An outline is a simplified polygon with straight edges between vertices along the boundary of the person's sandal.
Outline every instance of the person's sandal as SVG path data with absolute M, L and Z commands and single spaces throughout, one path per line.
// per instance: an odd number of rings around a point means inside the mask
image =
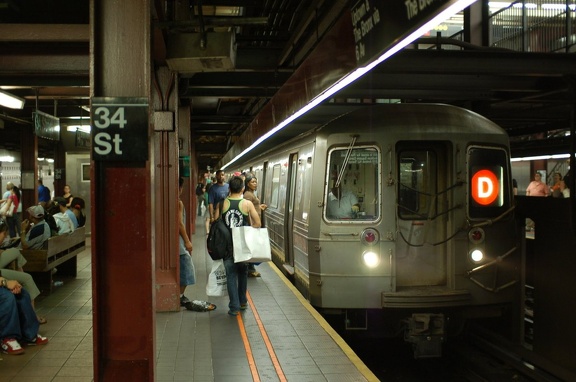
M 256 271 L 252 271 L 248 273 L 248 277 L 261 277 L 261 274 L 258 272 Z

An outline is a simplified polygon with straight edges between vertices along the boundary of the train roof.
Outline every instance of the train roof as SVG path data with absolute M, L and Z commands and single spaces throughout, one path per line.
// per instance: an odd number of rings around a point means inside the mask
M 362 124 L 374 130 L 385 130 L 392 133 L 404 133 L 416 140 L 419 134 L 426 134 L 428 138 L 431 133 L 442 134 L 458 134 L 497 135 L 505 137 L 507 142 L 508 138 L 505 130 L 486 118 L 472 111 L 451 105 L 441 104 L 378 104 L 350 111 L 337 117 L 322 126 L 317 127 L 319 131 L 326 130 L 333 132 L 340 130 L 348 131 L 362 128 Z
M 240 162 L 255 158 L 279 147 L 299 139 L 304 136 L 316 133 L 322 134 L 338 132 L 351 133 L 361 125 L 370 125 L 374 132 L 384 129 L 390 132 L 399 132 L 409 134 L 411 139 L 418 139 L 418 134 L 427 133 L 426 139 L 430 139 L 430 131 L 440 135 L 467 134 L 473 132 L 478 135 L 478 140 L 489 135 L 502 135 L 502 142 L 508 142 L 508 137 L 505 131 L 497 125 L 486 118 L 472 111 L 451 105 L 441 104 L 420 104 L 412 103 L 390 104 L 345 104 L 323 103 L 291 123 L 285 129 L 281 130 L 248 153 Z

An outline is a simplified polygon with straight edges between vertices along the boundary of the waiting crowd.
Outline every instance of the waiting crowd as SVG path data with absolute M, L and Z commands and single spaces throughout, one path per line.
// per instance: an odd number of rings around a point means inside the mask
M 72 195 L 69 185 L 64 187 L 64 195 L 51 199 L 49 189 L 43 185 L 42 180 L 38 180 L 38 204 L 26 209 L 27 218 L 21 221 L 22 209 L 20 189 L 9 181 L 0 203 L 0 350 L 7 354 L 22 354 L 25 350 L 22 345 L 39 345 L 47 343 L 48 339 L 38 334 L 39 326 L 46 323 L 46 319 L 37 315 L 34 308 L 34 300 L 41 293 L 31 276 L 22 269 L 27 262 L 20 250 L 33 249 L 42 249 L 51 236 L 66 234 L 85 224 L 86 218 L 83 211 L 85 204 L 83 199 Z

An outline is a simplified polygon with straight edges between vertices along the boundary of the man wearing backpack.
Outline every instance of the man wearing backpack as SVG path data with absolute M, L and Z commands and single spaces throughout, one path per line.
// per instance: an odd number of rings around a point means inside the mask
M 244 180 L 239 176 L 235 176 L 229 181 L 230 195 L 224 201 L 222 205 L 222 211 L 218 211 L 219 207 L 218 205 L 216 213 L 222 212 L 222 218 L 228 228 L 244 226 L 251 226 L 257 228 L 261 227 L 261 222 L 260 217 L 252 202 L 243 198 L 244 184 Z M 241 310 L 247 309 L 247 263 L 242 262 L 236 263 L 234 261 L 233 252 L 224 257 L 224 265 L 226 269 L 227 281 L 227 288 L 230 300 L 228 314 L 232 316 L 237 316 Z

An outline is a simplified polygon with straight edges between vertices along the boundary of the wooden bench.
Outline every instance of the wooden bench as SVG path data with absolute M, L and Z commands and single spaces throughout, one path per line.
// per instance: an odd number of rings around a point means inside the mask
M 77 255 L 86 248 L 86 242 L 85 227 L 80 227 L 71 233 L 51 237 L 44 245 L 45 249 L 33 249 L 21 250 L 22 255 L 26 258 L 27 262 L 24 267 L 24 271 L 32 274 L 40 289 L 46 289 L 51 291 L 53 284 L 52 279 L 53 271 L 56 267 L 58 276 L 76 277 L 77 273 Z

